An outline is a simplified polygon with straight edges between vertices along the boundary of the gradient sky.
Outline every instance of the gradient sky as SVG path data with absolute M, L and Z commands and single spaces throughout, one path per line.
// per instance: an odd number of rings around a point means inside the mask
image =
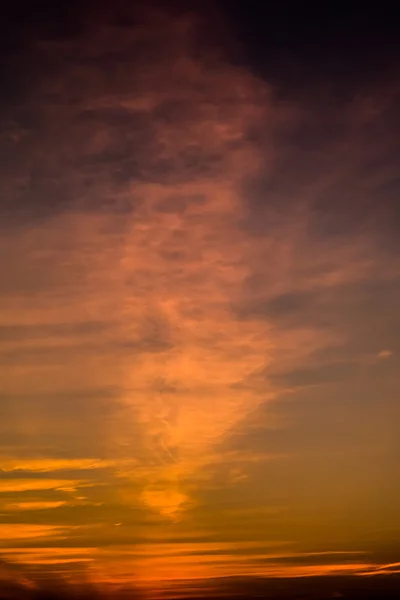
M 13 15 L 4 30 L 1 60 L 5 77 L 1 92 L 0 383 L 0 582 L 25 591 L 53 585 L 90 586 L 103 593 L 134 589 L 151 596 L 216 593 L 229 578 L 287 578 L 317 575 L 358 576 L 400 572 L 400 405 L 399 80 L 393 37 L 372 15 L 353 13 L 343 22 L 324 12 L 315 16 L 269 9 L 251 14 L 218 6 L 133 9 L 127 2 L 85 4 L 44 13 L 32 3 Z

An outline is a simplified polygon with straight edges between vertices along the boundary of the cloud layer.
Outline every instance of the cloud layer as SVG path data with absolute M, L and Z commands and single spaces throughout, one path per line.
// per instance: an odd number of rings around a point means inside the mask
M 217 39 L 206 41 L 206 22 L 193 15 L 170 16 L 151 11 L 126 28 L 99 17 L 78 34 L 52 39 L 42 34 L 30 40 L 30 87 L 26 71 L 24 99 L 3 114 L 1 143 L 8 159 L 1 175 L 3 228 L 0 244 L 0 381 L 0 539 L 5 559 L 40 568 L 42 575 L 59 573 L 75 582 L 84 572 L 87 580 L 100 585 L 238 575 L 276 577 L 384 570 L 384 553 L 400 532 L 394 526 L 399 488 L 393 476 L 398 459 L 399 253 L 395 232 L 397 139 L 392 128 L 398 91 L 390 82 L 360 90 L 351 100 L 338 102 L 325 90 L 311 89 L 309 97 L 280 98 L 278 89 L 224 56 Z M 179 574 L 172 566 L 180 558 Z

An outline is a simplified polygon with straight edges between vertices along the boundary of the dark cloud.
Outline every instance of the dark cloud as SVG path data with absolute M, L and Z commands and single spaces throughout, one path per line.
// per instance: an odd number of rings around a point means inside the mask
M 322 243 L 331 237 L 341 243 L 348 237 L 367 233 L 378 238 L 382 248 L 395 244 L 399 225 L 398 208 L 398 168 L 399 144 L 395 132 L 399 116 L 399 92 L 396 73 L 391 73 L 379 84 L 364 83 L 354 88 L 348 97 L 341 98 L 334 84 L 327 86 L 321 84 L 310 90 L 306 99 L 292 99 L 292 105 L 296 110 L 296 116 L 277 128 L 275 132 L 274 160 L 272 164 L 265 163 L 258 173 L 244 182 L 244 193 L 248 210 L 243 224 L 255 234 L 264 235 L 279 224 L 301 205 L 307 205 L 312 213 L 309 237 Z
M 99 388 L 91 387 L 87 389 L 79 389 L 68 391 L 59 390 L 50 392 L 38 392 L 15 394 L 8 394 L 4 393 L 2 396 L 3 400 L 0 405 L 5 408 L 7 398 L 11 400 L 7 407 L 17 413 L 18 411 L 25 412 L 29 406 L 32 406 L 32 410 L 41 409 L 49 415 L 63 409 L 66 411 L 71 408 L 71 419 L 75 409 L 80 408 L 80 414 L 84 415 L 85 407 L 89 413 L 94 413 L 93 409 L 94 405 L 101 414 L 103 411 L 112 410 L 115 408 L 114 402 L 121 390 L 110 388 Z
M 256 317 L 275 319 L 279 320 L 284 319 L 286 320 L 291 318 L 298 319 L 304 318 L 304 313 L 308 314 L 316 300 L 316 295 L 311 292 L 288 292 L 269 299 L 262 299 L 252 302 L 246 302 L 244 306 L 239 309 L 239 313 L 242 318 L 252 318 Z M 256 278 L 252 277 L 247 284 L 249 286 L 256 282 Z
M 38 393 L 9 394 L 4 393 L 0 399 L 1 426 L 0 424 L 3 451 L 7 454 L 15 457 L 28 455 L 70 457 L 104 457 L 107 453 L 107 445 L 104 435 L 112 418 L 120 408 L 120 391 L 107 388 L 97 389 L 93 387 L 85 390 L 74 390 L 70 392 L 58 391 Z
M 356 600 L 361 599 L 374 600 L 380 597 L 380 593 L 384 593 L 389 600 L 397 598 L 397 592 L 399 583 L 398 576 L 385 576 L 376 579 L 368 577 L 353 578 L 344 576 L 328 577 L 298 578 L 291 580 L 281 578 L 271 579 L 261 577 L 257 578 L 230 578 L 223 581 L 219 580 L 209 581 L 207 585 L 216 593 L 224 591 L 233 597 L 250 599 L 256 597 L 284 599 L 291 598 L 317 600 L 324 598 L 343 598 L 347 600 Z M 202 588 L 198 598 L 204 597 Z
M 299 387 L 313 385 L 318 385 L 341 381 L 357 374 L 358 370 L 358 365 L 354 363 L 339 363 L 324 364 L 313 367 L 309 367 L 295 370 L 285 373 L 276 374 L 272 376 L 273 380 L 278 381 L 283 385 Z

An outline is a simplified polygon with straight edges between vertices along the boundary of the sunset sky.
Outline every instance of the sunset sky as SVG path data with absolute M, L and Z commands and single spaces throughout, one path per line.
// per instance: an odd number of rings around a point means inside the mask
M 244 11 L 225 2 L 136 4 L 127 2 L 63 3 L 45 9 L 36 2 L 16 2 L 2 25 L 0 127 L 0 598 L 48 589 L 88 590 L 111 596 L 133 590 L 147 598 L 219 595 L 235 588 L 233 578 L 254 582 L 319 576 L 375 580 L 400 573 L 400 179 L 400 88 L 398 49 L 390 23 L 374 13 L 292 10 L 289 3 Z

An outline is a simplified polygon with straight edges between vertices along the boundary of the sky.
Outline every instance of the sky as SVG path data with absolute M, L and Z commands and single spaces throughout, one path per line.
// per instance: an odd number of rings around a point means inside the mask
M 398 51 L 390 16 L 375 9 L 292 8 L 289 3 L 242 7 L 227 2 L 135 4 L 119 1 L 46 4 L 15 2 L 4 15 L 1 46 L 0 145 L 0 598 L 30 598 L 42 593 L 158 598 L 258 596 L 303 593 L 305 598 L 350 597 L 354 590 L 399 590 L 400 558 L 400 402 L 399 86 Z

